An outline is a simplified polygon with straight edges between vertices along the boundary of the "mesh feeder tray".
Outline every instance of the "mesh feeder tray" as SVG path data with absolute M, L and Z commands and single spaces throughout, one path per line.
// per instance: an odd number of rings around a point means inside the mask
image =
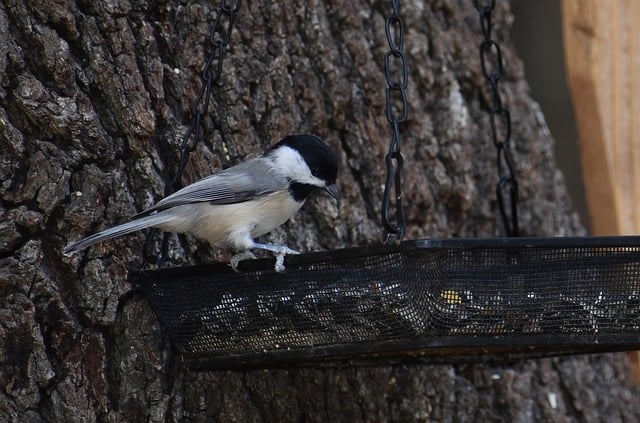
M 286 272 L 275 273 L 273 258 L 241 262 L 242 273 L 234 273 L 226 263 L 140 272 L 138 277 L 147 298 L 178 352 L 187 358 L 193 370 L 263 368 L 405 362 L 409 361 L 432 362 L 482 361 L 492 357 L 536 357 L 552 355 L 640 349 L 640 237 L 591 237 L 583 238 L 509 238 L 428 240 L 408 241 L 393 247 L 364 247 L 286 257 Z

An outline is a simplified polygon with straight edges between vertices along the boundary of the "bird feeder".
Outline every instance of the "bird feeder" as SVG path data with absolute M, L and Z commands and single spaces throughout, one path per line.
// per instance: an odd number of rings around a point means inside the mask
M 375 362 L 434 362 L 477 361 L 482 357 L 527 357 L 636 349 L 640 348 L 640 237 L 583 237 L 579 238 L 522 238 L 452 239 L 407 241 L 397 246 L 363 247 L 286 257 L 286 272 L 274 272 L 272 258 L 243 262 L 242 273 L 235 273 L 225 264 L 145 271 L 139 274 L 145 294 L 178 352 L 188 359 L 193 369 L 212 369 L 363 364 Z

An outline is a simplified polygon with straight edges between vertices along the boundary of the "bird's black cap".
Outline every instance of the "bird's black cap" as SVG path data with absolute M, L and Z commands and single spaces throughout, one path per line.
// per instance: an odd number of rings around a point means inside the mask
M 288 146 L 298 151 L 310 168 L 313 175 L 325 181 L 329 185 L 335 184 L 338 170 L 338 161 L 336 156 L 327 143 L 318 137 L 311 135 L 289 135 L 273 146 L 269 150 L 274 150 L 283 145 Z

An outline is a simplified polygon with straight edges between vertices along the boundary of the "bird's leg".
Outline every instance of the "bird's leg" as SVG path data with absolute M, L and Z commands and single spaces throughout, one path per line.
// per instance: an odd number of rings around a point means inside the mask
M 301 253 L 288 247 L 283 245 L 266 244 L 260 243 L 254 243 L 252 248 L 261 249 L 272 252 L 276 253 L 278 255 L 297 254 Z
M 276 262 L 274 268 L 275 271 L 279 273 L 284 272 L 286 269 L 284 265 L 284 256 L 288 254 L 299 254 L 301 253 L 288 247 L 281 245 L 266 244 L 258 243 L 254 243 L 253 248 L 261 249 L 269 251 L 276 253 Z
M 274 268 L 275 272 L 282 272 L 286 269 L 284 265 L 284 256 L 288 254 L 299 254 L 301 253 L 286 246 L 280 245 L 253 243 L 251 247 L 252 248 L 260 249 L 272 252 L 276 254 L 276 262 Z M 238 266 L 241 261 L 256 259 L 255 255 L 249 251 L 245 251 L 232 256 L 230 261 L 230 265 L 234 271 L 240 273 Z
M 255 255 L 249 251 L 244 251 L 244 252 L 233 255 L 230 260 L 230 265 L 233 270 L 238 273 L 240 273 L 238 266 L 241 261 L 248 260 L 256 259 Z

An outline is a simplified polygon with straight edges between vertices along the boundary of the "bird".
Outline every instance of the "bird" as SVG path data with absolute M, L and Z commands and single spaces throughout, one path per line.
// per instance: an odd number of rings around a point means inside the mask
M 236 272 L 239 261 L 254 257 L 250 250 L 259 249 L 270 251 L 278 255 L 277 269 L 285 254 L 294 254 L 298 252 L 284 245 L 259 243 L 254 240 L 282 225 L 298 211 L 312 192 L 324 190 L 337 201 L 341 197 L 337 187 L 338 159 L 326 142 L 317 136 L 301 134 L 286 136 L 261 155 L 211 175 L 184 187 L 134 216 L 127 222 L 96 233 L 66 246 L 62 251 L 65 256 L 71 255 L 96 243 L 147 228 L 157 228 L 166 232 L 188 233 L 205 240 L 215 247 L 230 248 L 239 253 L 230 263 Z

